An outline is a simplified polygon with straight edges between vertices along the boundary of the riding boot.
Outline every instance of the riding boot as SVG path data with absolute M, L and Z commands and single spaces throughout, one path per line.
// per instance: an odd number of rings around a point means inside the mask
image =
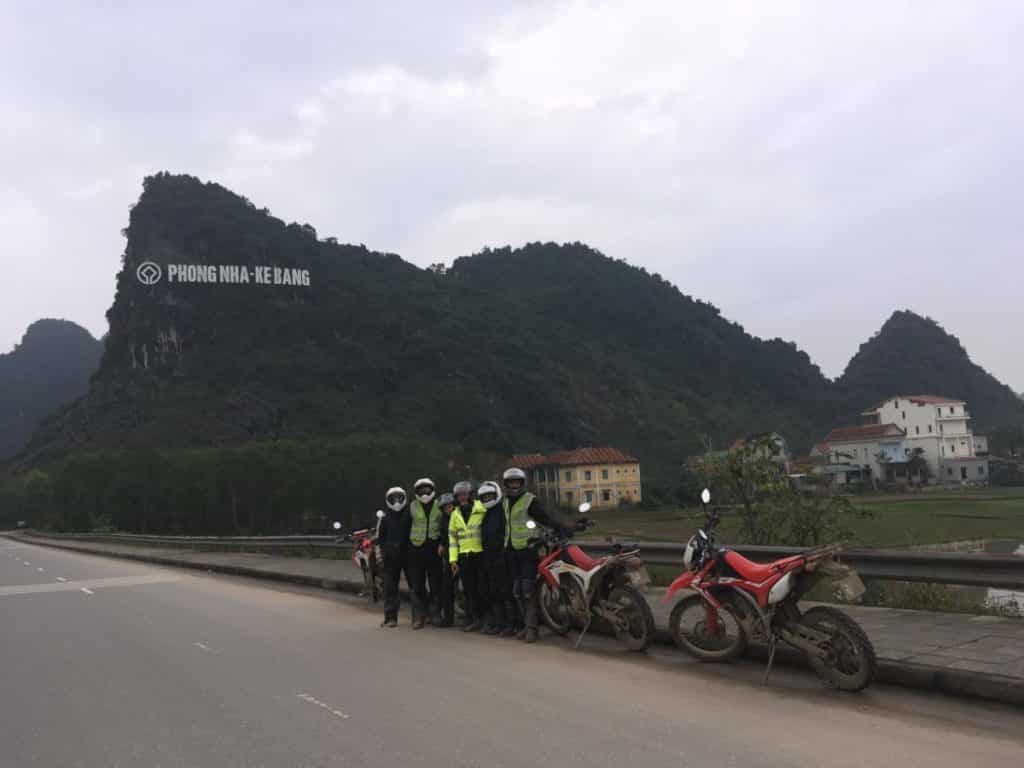
M 535 642 L 538 638 L 538 599 L 536 593 L 532 591 L 525 596 L 524 617 L 524 621 L 526 629 L 523 638 L 525 642 L 530 643 Z
M 488 624 L 484 631 L 484 634 L 491 635 L 498 635 L 505 629 L 505 616 L 504 605 L 501 600 L 495 600 L 492 605 Z

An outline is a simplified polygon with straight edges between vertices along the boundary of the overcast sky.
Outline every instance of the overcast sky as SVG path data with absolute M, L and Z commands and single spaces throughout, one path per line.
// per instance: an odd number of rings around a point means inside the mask
M 142 1 L 75 3 L 0 0 L 0 260 L 0 350 L 10 350 L 32 319 L 65 316 L 102 335 L 123 245 L 120 233 L 146 174 L 169 169 L 220 182 L 288 221 L 310 222 L 322 236 L 397 252 L 418 265 L 451 260 L 482 248 L 537 240 L 582 241 L 668 277 L 686 293 L 711 301 L 757 336 L 793 339 L 832 377 L 897 307 L 929 315 L 959 336 L 975 360 L 1017 390 L 1024 390 L 1024 157 L 1024 3 L 971 1 L 871 2 L 716 2 L 613 0 L 606 2 L 216 2 L 157 4 Z

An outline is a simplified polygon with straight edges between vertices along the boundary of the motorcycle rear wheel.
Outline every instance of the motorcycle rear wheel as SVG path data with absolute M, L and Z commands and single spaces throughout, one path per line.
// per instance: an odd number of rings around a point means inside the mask
M 634 587 L 630 585 L 625 585 L 612 589 L 608 598 L 609 602 L 617 605 L 620 611 L 620 615 L 628 621 L 628 628 L 617 631 L 616 638 L 621 643 L 630 651 L 639 652 L 645 650 L 653 637 L 655 630 L 654 618 L 650 608 L 644 596 Z
M 546 626 L 554 633 L 558 635 L 564 635 L 568 633 L 572 623 L 572 613 L 568 598 L 562 590 L 551 586 L 546 580 L 541 580 L 538 605 L 541 618 Z
M 857 622 L 838 609 L 820 606 L 806 610 L 799 622 L 817 631 L 831 635 L 830 646 L 825 657 L 810 657 L 811 666 L 819 677 L 837 689 L 852 692 L 863 690 L 873 681 L 877 666 L 877 661 L 873 646 L 866 634 Z
M 677 647 L 704 661 L 717 662 L 730 660 L 739 656 L 744 652 L 748 644 L 747 634 L 734 608 L 726 601 L 718 611 L 717 621 L 718 627 L 714 634 L 708 631 L 706 615 L 707 609 L 700 595 L 692 595 L 679 601 L 672 610 L 669 622 L 670 633 Z

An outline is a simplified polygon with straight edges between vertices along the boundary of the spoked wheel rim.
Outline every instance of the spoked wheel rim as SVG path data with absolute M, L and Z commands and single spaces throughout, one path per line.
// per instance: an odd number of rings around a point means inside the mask
M 617 639 L 632 651 L 639 651 L 645 649 L 649 643 L 653 632 L 653 617 L 648 606 L 642 595 L 627 586 L 613 589 L 608 599 L 618 606 L 619 616 L 624 620 L 624 624 L 616 633 Z
M 860 690 L 869 685 L 874 676 L 876 665 L 875 653 L 870 641 L 856 622 L 838 610 L 822 607 L 816 607 L 805 613 L 801 620 L 805 625 L 819 632 L 829 635 L 829 639 L 824 647 L 822 656 L 811 659 L 812 665 L 820 676 L 839 689 L 853 691 Z
M 552 587 L 548 582 L 544 581 L 541 586 L 539 599 L 541 612 L 547 626 L 555 633 L 564 634 L 569 630 L 571 622 L 571 611 L 568 599 L 562 590 Z
M 697 647 L 710 652 L 723 652 L 738 642 L 742 631 L 734 615 L 729 611 L 717 611 L 712 615 L 706 605 L 699 601 L 695 601 L 681 609 L 678 631 L 684 638 Z

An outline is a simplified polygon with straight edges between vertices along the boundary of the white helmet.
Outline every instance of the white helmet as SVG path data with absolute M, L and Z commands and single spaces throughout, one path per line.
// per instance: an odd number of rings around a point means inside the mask
M 517 496 L 523 492 L 526 488 L 526 473 L 521 469 L 517 467 L 512 467 L 505 470 L 502 477 L 502 482 L 506 494 L 510 496 Z M 511 482 L 519 482 L 518 487 L 513 489 L 509 487 Z
M 400 511 L 405 507 L 407 499 L 407 495 L 403 488 L 396 486 L 388 489 L 386 493 L 386 505 L 393 511 Z
M 486 509 L 490 509 L 500 503 L 502 498 L 502 493 L 501 489 L 497 483 L 492 481 L 485 481 L 477 488 L 477 498 L 483 505 Z
M 421 503 L 426 504 L 430 503 L 435 497 L 436 493 L 435 486 L 432 480 L 428 478 L 421 478 L 415 482 L 413 491 L 415 496 Z

